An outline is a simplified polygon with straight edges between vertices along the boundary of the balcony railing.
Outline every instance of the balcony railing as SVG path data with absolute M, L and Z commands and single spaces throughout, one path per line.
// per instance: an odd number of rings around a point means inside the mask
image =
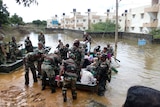
M 155 5 L 151 6 L 152 7 L 145 8 L 145 12 L 158 12 L 160 8 L 159 4 Z
M 158 23 L 158 20 L 155 20 L 155 21 L 147 23 L 143 23 L 143 27 L 157 27 Z

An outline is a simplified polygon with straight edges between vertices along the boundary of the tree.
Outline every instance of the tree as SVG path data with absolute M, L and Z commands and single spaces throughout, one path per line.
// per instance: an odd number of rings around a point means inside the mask
M 110 21 L 110 20 L 105 21 L 107 22 L 101 22 L 94 24 L 92 24 L 91 31 L 100 32 L 115 32 L 115 28 L 116 24 L 115 23 Z
M 29 7 L 30 5 L 30 4 L 34 3 L 38 5 L 38 4 L 37 0 L 17 0 L 15 1 L 19 4 L 23 4 L 25 7 Z
M 12 15 L 10 19 L 10 23 L 16 25 L 23 25 L 24 24 L 23 19 L 24 18 L 20 17 L 16 14 L 15 14 L 13 15 Z
M 38 26 L 41 25 L 41 21 L 39 20 L 35 20 L 33 21 L 32 22 L 32 23 Z
M 160 29 L 153 29 L 148 33 L 154 36 L 152 37 L 156 39 L 160 38 Z
M 32 22 L 32 23 L 38 26 L 42 25 L 40 26 L 46 26 L 47 24 L 47 22 L 43 20 L 44 21 L 39 20 L 35 20 L 33 21 Z
M 2 24 L 8 24 L 9 23 L 8 18 L 9 20 L 9 12 L 7 11 L 7 7 L 5 3 L 4 5 L 2 0 L 0 0 L 0 28 Z

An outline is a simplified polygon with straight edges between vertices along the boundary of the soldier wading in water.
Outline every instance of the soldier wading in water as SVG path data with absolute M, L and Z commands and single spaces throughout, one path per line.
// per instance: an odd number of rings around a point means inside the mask
M 53 93 L 57 90 L 55 90 L 55 84 L 56 86 L 55 82 L 56 70 L 60 68 L 57 68 L 61 62 L 60 58 L 54 53 L 55 54 L 52 53 L 50 54 L 45 54 L 47 55 L 43 54 L 44 60 L 42 64 L 42 90 L 45 90 L 46 84 L 46 79 L 48 76 L 49 80 L 49 84 L 51 88 L 51 93 Z
M 77 77 L 78 77 L 77 74 L 77 66 L 74 60 L 75 60 L 75 56 L 74 54 L 70 54 L 69 57 L 69 59 L 65 60 L 63 60 L 61 68 L 59 77 L 63 76 L 62 75 L 63 73 L 64 77 L 64 78 L 62 90 L 63 94 L 64 102 L 68 101 L 67 100 L 67 87 L 70 83 L 71 88 L 72 96 L 73 99 L 77 99 L 76 87 Z M 57 84 L 58 82 L 58 86 L 59 86 L 60 78 L 59 78 Z

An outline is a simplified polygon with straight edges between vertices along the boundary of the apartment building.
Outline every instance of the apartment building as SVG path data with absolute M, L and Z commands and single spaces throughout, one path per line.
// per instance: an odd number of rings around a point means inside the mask
M 137 8 L 133 8 L 129 10 L 125 10 L 124 13 L 123 12 L 121 16 L 118 16 L 118 23 L 120 27 L 118 30 L 121 32 L 125 32 L 140 33 L 148 33 L 153 29 L 155 29 L 160 28 L 160 20 L 159 22 L 160 16 L 160 1 L 158 0 L 152 0 L 151 4 L 146 6 L 142 6 Z M 91 12 L 89 9 L 86 13 L 86 15 L 81 15 L 81 13 L 74 10 L 73 12 L 73 16 L 71 17 L 63 15 L 63 19 L 62 17 L 60 20 L 61 25 L 58 27 L 66 29 L 85 30 L 87 30 L 91 28 L 91 24 L 95 24 L 99 22 L 104 22 L 108 19 L 112 21 L 112 22 L 116 22 L 117 17 L 115 16 L 115 12 L 111 12 L 108 10 L 104 13 L 103 17 L 102 15 L 96 15 L 96 12 Z M 52 19 L 47 21 L 47 27 L 50 28 L 54 28 L 55 26 L 54 24 L 53 26 L 52 20 L 56 20 L 56 16 Z

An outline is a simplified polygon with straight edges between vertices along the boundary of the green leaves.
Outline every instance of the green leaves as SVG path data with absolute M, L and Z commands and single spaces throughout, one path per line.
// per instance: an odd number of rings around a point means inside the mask
M 148 34 L 152 34 L 154 39 L 159 39 L 160 37 L 160 29 L 152 29 L 150 33 Z
M 25 7 L 29 7 L 32 3 L 33 4 L 39 5 L 38 4 L 37 0 L 16 0 L 16 4 L 17 2 L 20 6 L 22 3 Z
M 0 0 L 0 28 L 2 24 L 8 24 L 9 23 L 8 18 L 9 20 L 9 12 L 7 11 L 7 7 L 5 3 L 4 5 L 2 0 Z
M 20 17 L 16 14 L 15 14 L 13 15 L 12 15 L 10 19 L 10 23 L 16 25 L 23 25 L 24 24 L 23 19 L 24 18 Z
M 115 23 L 110 21 L 110 20 L 105 21 L 107 22 L 101 22 L 94 24 L 92 24 L 92 26 L 91 31 L 100 32 L 115 32 L 115 28 L 116 24 Z

